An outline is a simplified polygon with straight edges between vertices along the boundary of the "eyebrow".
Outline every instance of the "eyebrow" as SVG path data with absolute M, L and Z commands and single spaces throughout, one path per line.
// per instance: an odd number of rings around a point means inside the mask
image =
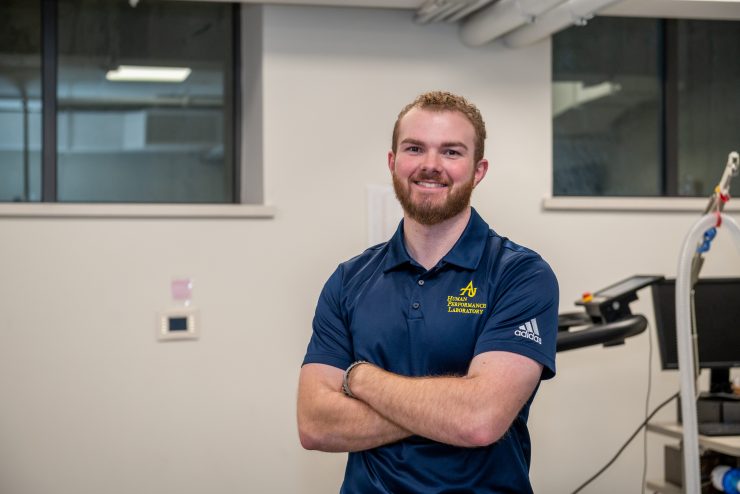
M 441 146 L 442 147 L 459 147 L 464 149 L 467 150 L 468 148 L 463 142 L 455 141 L 452 141 L 448 142 L 443 142 Z
M 446 142 L 443 142 L 440 147 L 444 148 L 455 147 L 459 147 L 466 150 L 469 148 L 463 142 L 457 141 L 450 141 Z M 402 144 L 409 144 L 423 146 L 426 144 L 424 142 L 413 138 L 406 138 L 401 141 Z

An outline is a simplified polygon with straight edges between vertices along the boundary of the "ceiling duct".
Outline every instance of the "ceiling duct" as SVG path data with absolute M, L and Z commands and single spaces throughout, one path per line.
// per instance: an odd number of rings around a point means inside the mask
M 425 23 L 443 20 L 450 22 L 461 21 L 460 38 L 467 46 L 480 46 L 500 38 L 506 46 L 515 48 L 530 45 L 572 25 L 583 25 L 596 15 L 638 17 L 714 19 L 740 19 L 740 0 L 427 0 L 417 12 L 417 22 Z
M 417 11 L 415 22 L 422 24 L 444 21 L 451 22 L 455 22 L 495 1 L 496 0 L 426 0 Z
M 504 36 L 503 40 L 506 45 L 515 48 L 531 45 L 559 31 L 572 25 L 583 25 L 599 11 L 622 0 L 567 0 L 566 2 L 535 18 L 534 22 L 523 26 Z
M 480 46 L 502 36 L 511 31 L 522 26 L 535 22 L 539 16 L 568 0 L 501 0 L 476 12 L 463 22 L 460 34 L 462 41 L 469 46 Z

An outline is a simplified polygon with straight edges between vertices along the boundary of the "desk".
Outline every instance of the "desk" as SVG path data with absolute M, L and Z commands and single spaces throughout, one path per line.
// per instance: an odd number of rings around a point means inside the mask
M 699 435 L 698 438 L 700 447 L 732 456 L 740 457 L 740 436 L 709 436 Z M 646 430 L 677 439 L 683 439 L 682 426 L 674 421 L 670 423 L 649 423 Z M 683 493 L 683 489 L 679 486 L 663 481 L 656 481 L 650 480 L 646 482 L 648 490 L 665 494 L 679 494 Z
M 682 487 L 663 481 L 646 480 L 646 486 L 649 491 L 664 494 L 684 494 Z
M 733 456 L 740 457 L 740 436 L 707 436 L 699 435 L 698 437 L 700 446 L 717 452 Z M 682 425 L 675 423 L 649 423 L 646 430 L 675 438 L 683 439 Z

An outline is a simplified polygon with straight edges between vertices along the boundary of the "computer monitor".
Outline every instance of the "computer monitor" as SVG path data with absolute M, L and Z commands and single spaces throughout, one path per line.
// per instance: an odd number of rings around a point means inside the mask
M 727 392 L 731 391 L 729 369 L 733 367 L 740 367 L 740 278 L 705 278 L 699 280 L 695 287 L 694 301 L 695 309 L 696 330 L 698 341 L 698 359 L 700 367 L 711 369 L 711 377 L 710 392 Z M 663 369 L 678 369 L 675 303 L 675 279 L 664 279 L 652 285 L 652 292 L 655 314 L 655 321 Z

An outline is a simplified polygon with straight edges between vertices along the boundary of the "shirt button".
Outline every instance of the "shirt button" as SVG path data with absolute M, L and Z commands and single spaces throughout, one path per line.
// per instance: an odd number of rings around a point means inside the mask
M 418 285 L 423 286 L 425 282 L 423 279 L 419 279 L 421 280 L 418 280 Z
M 415 309 L 419 309 L 420 305 L 420 303 L 416 302 L 415 301 L 412 305 L 412 308 Z

